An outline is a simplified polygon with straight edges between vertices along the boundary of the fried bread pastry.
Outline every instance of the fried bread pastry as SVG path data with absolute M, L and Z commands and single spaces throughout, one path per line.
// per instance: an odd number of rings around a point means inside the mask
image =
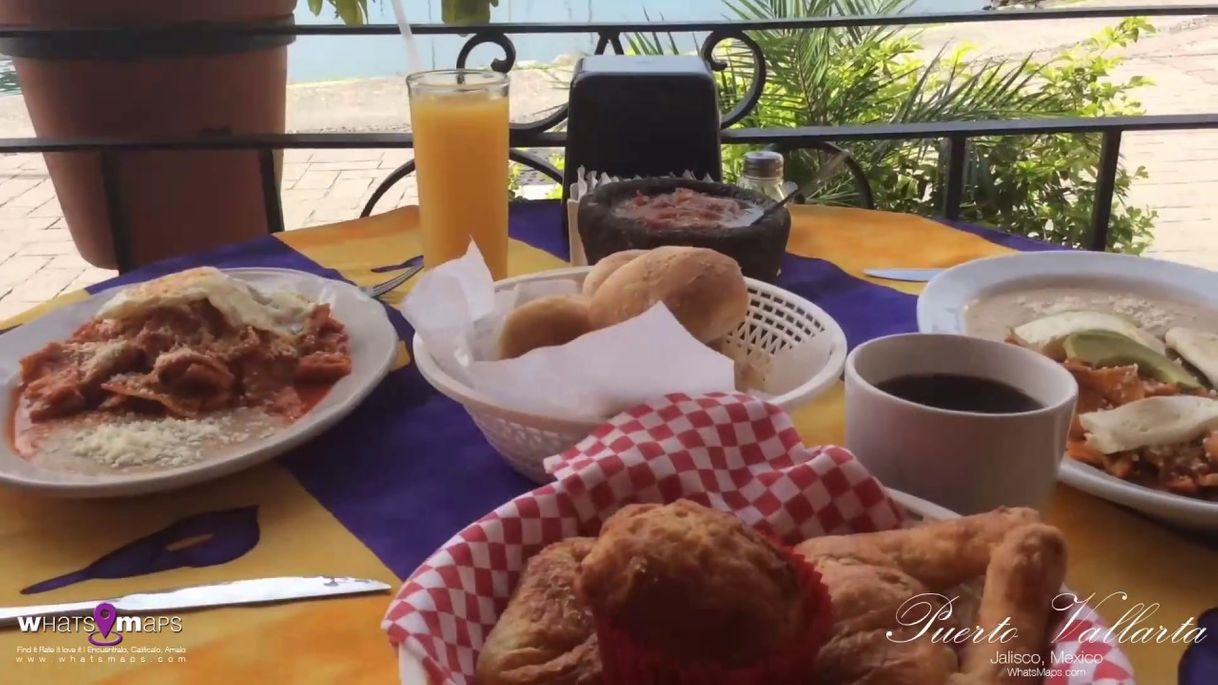
M 797 634 L 805 625 L 779 550 L 732 517 L 687 501 L 666 505 L 631 505 L 605 523 L 600 540 L 577 538 L 554 544 L 531 559 L 509 606 L 487 640 L 478 661 L 478 685 L 602 685 L 602 673 L 592 614 L 607 615 L 637 638 L 669 654 L 741 665 Z M 1030 509 L 1000 509 L 993 512 L 894 531 L 814 538 L 795 548 L 813 563 L 831 596 L 834 625 L 807 683 L 818 685 L 1030 685 L 996 661 L 998 652 L 1042 653 L 1046 646 L 1051 601 L 1059 591 L 1065 568 L 1065 544 L 1058 530 L 1039 523 L 1039 516 Z M 933 615 L 945 599 L 931 593 L 955 594 L 957 586 L 985 576 L 976 620 L 956 602 L 952 619 L 935 627 L 979 627 L 987 634 L 1006 621 L 1016 631 L 1008 643 L 969 643 L 959 655 L 952 646 L 918 633 L 922 625 L 903 625 L 898 616 L 911 597 L 926 602 L 914 612 Z
M 647 504 L 626 506 L 606 521 L 599 538 L 583 561 L 578 591 L 598 619 L 604 619 L 639 642 L 676 659 L 698 662 L 711 662 L 731 668 L 750 666 L 776 650 L 784 649 L 807 632 L 809 617 L 805 616 L 804 590 L 790 560 L 781 550 L 733 516 L 683 499 L 666 505 Z
M 819 685 L 941 685 L 957 668 L 956 653 L 947 646 L 922 639 L 910 640 L 917 631 L 899 625 L 897 617 L 908 598 L 927 593 L 926 586 L 900 568 L 896 560 L 874 544 L 856 539 L 865 535 L 819 537 L 797 547 L 796 551 L 811 559 L 829 590 L 834 618 L 833 633 L 817 657 L 815 682 Z M 815 556 L 809 556 L 810 548 L 816 548 Z M 936 610 L 941 606 L 937 601 L 930 611 Z
M 1051 601 L 1064 574 L 1064 544 L 1055 528 L 1039 524 L 1039 514 L 1026 508 L 1002 508 L 983 514 L 928 523 L 912 528 L 872 533 L 812 538 L 794 548 L 816 566 L 831 595 L 835 621 L 833 634 L 818 656 L 817 685 L 1007 685 L 994 670 L 983 669 L 994 656 L 988 645 L 978 646 L 961 673 L 956 652 L 948 645 L 930 640 L 933 630 L 913 640 L 921 626 L 905 626 L 897 619 L 903 604 L 912 597 L 927 595 L 916 615 L 932 614 L 943 602 L 929 593 L 945 593 L 968 581 L 987 574 L 977 624 L 990 629 L 1008 615 L 1020 622 L 1020 633 L 1029 636 L 1026 643 L 996 646 L 1003 649 L 1041 651 Z M 955 610 L 952 621 L 935 627 L 957 628 L 965 617 Z
M 1020 526 L 1041 521 L 1039 514 L 1032 509 L 1002 507 L 989 512 L 955 519 L 927 522 L 913 528 L 844 536 L 853 544 L 870 545 L 891 557 L 902 570 L 920 581 L 933 591 L 941 591 L 983 574 L 990 562 L 991 551 L 1008 532 Z M 810 558 L 816 558 L 821 546 L 833 544 L 839 535 L 809 539 L 797 547 L 797 551 Z
M 990 632 L 1006 620 L 1012 631 L 1008 642 L 986 641 L 967 644 L 963 655 L 961 674 L 948 681 L 953 685 L 1032 685 L 1041 681 L 1039 676 L 1022 676 L 1007 663 L 999 663 L 998 654 L 1032 655 L 1043 654 L 1047 646 L 1047 634 L 1051 603 L 1060 592 L 1066 569 L 1066 544 L 1059 530 L 1047 525 L 1035 524 L 1021 527 L 1009 533 L 994 549 L 989 563 L 976 625 Z
M 581 560 L 587 555 L 594 541 L 589 538 L 570 538 L 549 546 L 530 559 L 508 606 L 487 638 L 479 654 L 476 671 L 478 685 L 602 685 L 601 664 L 591 618 L 584 604 L 575 595 L 575 584 Z

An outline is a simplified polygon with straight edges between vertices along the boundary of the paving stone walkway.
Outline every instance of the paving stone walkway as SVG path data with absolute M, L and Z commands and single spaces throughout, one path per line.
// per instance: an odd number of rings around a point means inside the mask
M 1127 162 L 1145 165 L 1150 177 L 1133 185 L 1129 199 L 1134 205 L 1154 207 L 1160 213 L 1155 223 L 1155 239 L 1150 251 L 1153 256 L 1218 270 L 1218 130 L 1151 133 L 1131 133 L 1124 136 L 1122 150 Z M 1218 18 L 1212 18 L 1192 29 L 1162 34 L 1130 47 L 1127 52 L 1128 59 L 1117 71 L 1118 78 L 1141 74 L 1154 84 L 1137 92 L 1148 114 L 1218 113 Z
M 0 155 L 0 321 L 63 292 L 89 285 L 112 276 L 113 272 L 91 266 L 77 254 L 40 155 Z M 1134 185 L 1130 202 L 1151 206 L 1159 212 L 1151 255 L 1218 270 L 1218 131 L 1126 134 L 1122 148 L 1126 163 L 1147 166 L 1151 179 Z M 334 222 L 356 217 L 379 180 L 410 157 L 407 150 L 292 150 L 284 155 L 282 190 L 285 223 L 290 229 Z M 1210 18 L 1155 35 L 1129 48 L 1118 76 L 1141 74 L 1154 83 L 1137 93 L 1150 114 L 1218 112 L 1218 20 Z M 418 195 L 412 178 L 398 185 L 378 203 L 378 212 L 415 201 Z M 6 115 L 0 118 L 0 135 L 30 135 L 27 122 L 10 125 Z
M 60 293 L 90 285 L 114 276 L 115 271 L 94 267 L 79 256 L 71 238 L 41 155 L 16 154 L 0 156 L 0 321 L 15 315 Z M 411 157 L 409 151 L 397 149 L 372 150 L 293 150 L 285 151 L 281 183 L 285 226 L 299 228 L 356 218 L 379 181 Z M 417 202 L 417 187 L 410 177 L 396 185 L 378 201 L 377 211 Z

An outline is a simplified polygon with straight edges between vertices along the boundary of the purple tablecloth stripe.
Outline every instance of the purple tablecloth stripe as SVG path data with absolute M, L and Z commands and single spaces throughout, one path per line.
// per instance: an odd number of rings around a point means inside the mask
M 562 228 L 561 200 L 543 200 L 510 204 L 509 232 L 512 237 L 568 261 L 570 257 L 569 242 Z
M 327 433 L 279 459 L 308 492 L 398 575 L 404 578 L 453 533 L 501 503 L 533 486 L 500 461 L 463 409 L 431 388 L 412 365 L 392 372 L 355 412 Z M 786 256 L 779 285 L 816 302 L 841 323 L 851 346 L 884 334 L 915 330 L 914 297 L 852 277 L 828 261 Z M 342 278 L 336 271 L 321 266 L 271 236 L 246 243 L 152 265 L 90 288 L 93 293 L 114 285 L 140 281 L 185 268 L 206 264 L 222 267 L 272 267 L 296 269 L 331 278 Z M 510 226 L 512 237 L 566 259 L 569 246 L 561 230 L 560 204 L 556 201 L 512 204 Z M 959 225 L 955 226 L 1017 249 L 1045 249 L 1038 243 L 984 229 Z M 395 309 L 386 308 L 402 340 L 410 341 L 413 331 Z
M 391 373 L 360 408 L 329 431 L 281 459 L 302 485 L 398 576 L 403 578 L 451 535 L 496 506 L 535 486 L 510 469 L 489 445 L 461 406 L 432 389 L 413 365 Z
M 1071 249 L 1062 246 L 1056 245 L 990 228 L 957 221 L 938 219 L 940 222 L 962 231 L 982 237 L 991 242 L 1023 252 L 1058 251 Z
M 831 262 L 787 254 L 783 260 L 778 285 L 811 301 L 825 310 L 841 325 L 850 348 L 876 337 L 917 330 L 915 311 L 916 297 L 908 294 L 852 277 Z

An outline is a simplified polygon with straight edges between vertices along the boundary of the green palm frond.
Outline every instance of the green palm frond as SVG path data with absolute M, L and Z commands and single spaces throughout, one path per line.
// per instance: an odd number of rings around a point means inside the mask
M 1110 77 L 1120 60 L 1107 52 L 1153 30 L 1144 19 L 1127 19 L 1074 48 L 1048 60 L 977 58 L 967 47 L 945 48 L 927 57 L 923 52 L 919 32 L 895 26 L 751 30 L 767 61 L 768 77 L 760 104 L 737 125 L 745 127 L 787 127 L 970 120 L 991 120 L 1140 113 L 1142 108 L 1129 92 L 1146 82 L 1140 76 L 1117 82 Z M 988 137 L 970 141 L 964 217 L 1036 237 L 1077 245 L 1085 241 L 1100 143 L 1097 136 L 1058 135 L 1030 137 Z M 914 141 L 858 141 L 849 148 L 864 167 L 881 208 L 934 214 L 942 197 L 941 140 Z M 729 17 L 743 20 L 895 14 L 910 10 L 910 0 L 725 0 Z M 1110 247 L 1135 252 L 1146 247 L 1155 212 L 1125 205 L 1131 178 L 1145 176 L 1145 170 L 1120 170 Z M 754 55 L 742 45 L 725 42 L 715 52 L 728 66 L 716 74 L 723 110 L 740 101 L 752 86 Z M 645 55 L 696 52 L 698 38 L 655 34 L 629 36 L 631 51 Z M 803 184 L 828 158 L 818 152 L 798 151 L 788 156 L 788 179 Z M 847 204 L 858 200 L 844 174 L 827 184 L 817 201 Z M 745 145 L 724 148 L 725 175 L 731 176 L 745 151 Z

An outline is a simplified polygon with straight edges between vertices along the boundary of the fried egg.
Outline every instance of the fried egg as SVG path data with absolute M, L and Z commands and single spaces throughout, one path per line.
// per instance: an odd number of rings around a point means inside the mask
M 1218 427 L 1218 401 L 1208 397 L 1178 395 L 1174 396 L 1154 396 L 1131 402 L 1114 409 L 1083 413 L 1078 417 L 1087 434 L 1087 445 L 1103 453 L 1108 454 L 1159 445 L 1169 445 L 1193 441 Z
M 126 288 L 105 304 L 98 312 L 98 318 L 119 320 L 141 315 L 155 308 L 170 307 L 181 307 L 194 302 L 207 301 L 234 327 L 251 326 L 257 329 L 283 335 L 292 335 L 298 332 L 316 304 L 295 293 L 283 290 L 265 292 L 242 280 L 232 277 L 213 267 L 198 267 L 175 273 Z

